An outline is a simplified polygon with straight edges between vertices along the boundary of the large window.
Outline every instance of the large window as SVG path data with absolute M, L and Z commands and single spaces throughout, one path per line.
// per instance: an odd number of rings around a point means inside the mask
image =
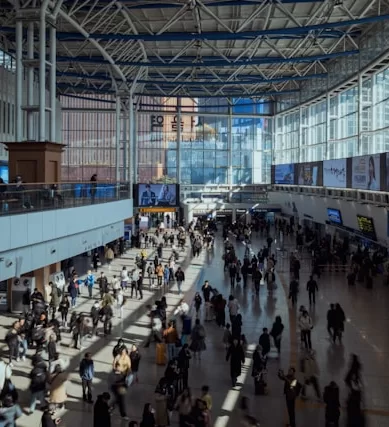
M 66 146 L 62 158 L 62 181 L 85 181 L 90 179 L 93 174 L 97 174 L 99 181 L 112 181 L 116 179 L 116 153 L 115 149 L 116 137 L 116 128 L 115 113 L 99 112 L 80 112 L 64 111 L 62 114 L 63 142 Z M 61 102 L 63 107 L 92 109 L 103 108 L 114 108 L 114 104 L 111 103 L 111 97 L 107 96 L 96 96 L 96 101 L 72 98 L 68 97 L 62 97 Z M 119 158 L 123 159 L 122 154 Z M 119 171 L 122 172 L 122 166 Z
M 193 124 L 188 121 L 184 122 L 184 127 L 181 136 L 180 150 L 181 156 L 180 168 L 181 170 L 181 184 L 228 184 L 228 165 L 229 161 L 228 150 L 228 118 L 223 116 L 219 117 L 205 116 L 193 116 Z
M 260 184 L 269 182 L 270 176 L 271 154 L 271 137 L 272 133 L 271 124 L 271 119 L 262 118 L 232 118 L 232 125 L 231 133 L 232 145 L 232 184 Z

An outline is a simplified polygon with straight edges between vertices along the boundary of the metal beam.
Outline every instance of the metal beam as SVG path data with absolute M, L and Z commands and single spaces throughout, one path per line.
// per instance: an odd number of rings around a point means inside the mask
M 196 62 L 190 63 L 183 61 L 173 63 L 149 62 L 127 61 L 117 61 L 115 66 L 146 66 L 150 68 L 181 68 L 186 67 L 190 68 L 209 67 L 228 67 L 232 68 L 237 67 L 243 67 L 252 65 L 273 64 L 291 63 L 308 62 L 312 62 L 320 60 L 327 60 L 345 56 L 349 56 L 358 54 L 360 50 L 352 50 L 350 51 L 338 52 L 327 54 L 322 54 L 310 56 L 302 56 L 290 58 L 276 57 L 258 57 L 248 60 L 241 60 L 231 63 L 222 59 L 213 61 Z M 92 57 L 80 56 L 72 58 L 61 56 L 57 56 L 57 62 L 73 62 L 97 64 L 107 62 L 100 58 Z
M 57 88 L 61 90 L 72 89 L 76 93 L 99 93 L 114 94 L 116 91 L 113 89 L 102 89 L 96 88 L 81 84 L 76 85 L 78 86 L 62 83 L 58 83 Z M 237 97 L 241 96 L 241 92 L 237 92 L 235 93 L 219 94 L 217 95 L 213 94 L 209 94 L 205 95 L 204 93 L 178 94 L 169 95 L 169 97 L 174 98 L 186 98 L 190 97 L 199 98 L 220 98 L 233 97 Z M 288 90 L 284 91 L 265 91 L 256 93 L 245 97 L 252 99 L 259 99 L 264 97 L 275 96 L 281 96 L 287 94 L 299 92 L 299 90 Z M 144 93 L 134 93 L 134 96 L 144 96 L 161 97 L 159 93 L 145 91 Z
M 77 108 L 65 107 L 60 110 L 64 112 L 83 113 L 98 113 L 105 114 L 109 113 L 111 114 L 115 114 L 116 110 L 115 108 Z M 202 111 L 201 108 L 205 107 L 198 107 L 201 109 L 198 111 L 193 112 L 187 111 L 181 111 L 181 116 L 193 116 L 228 117 L 228 113 L 212 112 Z M 139 114 L 150 115 L 171 116 L 176 114 L 176 112 L 160 110 L 139 110 L 138 112 Z M 238 113 L 240 114 L 233 113 L 233 118 L 270 118 L 274 116 L 267 114 L 246 114 Z
M 284 35 L 315 35 L 314 31 L 325 31 L 337 28 L 346 27 L 353 25 L 360 25 L 369 24 L 377 22 L 381 22 L 389 20 L 389 14 L 380 15 L 351 20 L 347 20 L 297 27 L 271 29 L 252 31 L 248 31 L 237 33 L 226 31 L 196 33 L 192 32 L 173 32 L 161 34 L 137 34 L 91 33 L 88 38 L 103 40 L 141 40 L 147 42 L 174 41 L 207 40 L 247 40 L 254 39 L 259 36 Z M 65 40 L 82 40 L 79 33 L 65 32 L 58 32 L 58 37 Z M 347 34 L 346 30 L 343 34 Z
M 182 3 L 176 2 L 163 2 L 159 3 L 159 2 L 152 1 L 150 2 L 141 2 L 141 4 L 135 4 L 138 2 L 131 2 L 126 8 L 130 10 L 164 9 L 178 9 L 182 7 Z M 241 6 L 239 7 L 247 6 L 251 7 L 261 5 L 268 0 L 216 0 L 205 4 L 208 7 L 222 7 Z M 323 3 L 327 0 L 282 0 L 281 3 L 285 4 L 308 3 Z M 75 2 L 72 0 L 70 0 L 65 2 L 66 5 L 70 7 Z M 110 2 L 108 0 L 99 0 L 98 3 L 104 5 Z M 84 7 L 80 10 L 88 10 L 90 7 Z
M 254 85 L 272 83 L 278 83 L 288 81 L 298 81 L 319 78 L 323 78 L 327 76 L 326 72 L 317 74 L 310 74 L 303 76 L 285 76 L 269 79 L 259 78 L 256 76 L 251 76 L 254 78 L 245 80 L 246 76 L 242 76 L 242 80 L 230 81 L 224 81 L 221 79 L 217 81 L 179 80 L 177 81 L 168 80 L 140 79 L 128 80 L 128 84 L 131 85 L 135 83 L 140 84 L 156 84 L 162 86 L 193 86 L 197 85 L 208 86 L 223 86 Z M 110 81 L 111 77 L 104 74 L 93 74 L 91 75 L 80 73 L 65 71 L 61 72 L 57 71 L 57 77 L 63 77 L 82 78 L 92 80 L 97 80 Z
M 356 38 L 361 35 L 361 30 L 354 30 L 350 31 L 350 28 L 346 31 L 335 30 L 319 31 L 315 33 L 309 30 L 303 32 L 293 33 L 285 33 L 284 29 L 275 30 L 277 34 L 272 34 L 266 35 L 269 40 L 303 40 L 308 34 L 312 34 L 317 40 L 324 39 L 341 39 L 345 36 Z M 58 32 L 61 36 L 62 41 L 73 42 L 83 41 L 85 39 L 80 34 L 71 32 Z M 99 38 L 107 38 L 110 40 L 122 40 L 126 37 L 131 37 L 131 34 L 108 34 L 104 33 L 102 37 L 99 37 L 99 33 L 96 33 L 93 38 L 99 39 Z M 232 35 L 230 39 L 235 39 L 234 34 L 239 35 L 236 39 L 250 40 L 255 41 L 258 37 L 262 37 L 263 34 L 253 37 L 255 36 L 244 35 L 247 33 L 242 32 L 240 33 L 228 33 Z M 0 33 L 15 34 L 15 27 L 0 26 Z M 138 36 L 138 41 L 143 41 L 144 37 L 144 34 L 140 34 L 136 32 Z M 198 40 L 198 37 L 189 37 L 188 40 L 180 40 L 183 41 L 194 41 Z M 164 37 L 169 37 L 169 34 L 182 34 L 180 33 L 166 33 L 164 36 L 157 36 L 162 39 Z M 181 33 L 183 34 L 196 35 L 196 33 Z M 297 27 L 300 29 L 309 28 L 307 27 Z M 149 36 L 154 36 L 153 34 L 149 34 Z M 172 41 L 181 41 L 173 39 Z M 261 30 L 263 31 L 269 31 L 271 30 Z M 208 33 L 200 33 L 204 35 Z M 219 33 L 211 33 L 216 35 Z M 164 41 L 171 41 L 171 39 Z

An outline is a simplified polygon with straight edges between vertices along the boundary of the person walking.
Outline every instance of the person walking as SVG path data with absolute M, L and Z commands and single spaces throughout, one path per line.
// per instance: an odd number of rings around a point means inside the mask
M 340 344 L 342 341 L 342 337 L 344 330 L 345 319 L 346 320 L 345 314 L 339 303 L 338 302 L 335 306 L 335 313 L 334 318 L 335 316 L 334 337 L 334 342 L 335 344 L 337 338 Z
M 124 292 L 127 288 L 129 280 L 128 272 L 125 266 L 123 266 L 121 273 L 121 278 L 120 276 L 121 282 L 121 287 Z
M 319 368 L 315 356 L 315 352 L 312 350 L 306 352 L 302 357 L 300 364 L 301 366 L 301 371 L 304 377 L 304 381 L 302 389 L 302 398 L 306 398 L 306 385 L 312 385 L 314 389 L 316 396 L 319 401 L 321 400 L 321 395 L 318 378 L 319 374 Z
M 330 308 L 327 312 L 327 330 L 331 340 L 335 343 L 336 337 L 336 320 L 337 315 L 334 304 L 330 304 Z
M 94 406 L 93 417 L 93 427 L 111 427 L 111 408 L 109 404 L 110 398 L 110 394 L 107 392 L 102 393 L 104 394 L 99 395 Z
M 339 389 L 338 385 L 332 380 L 324 389 L 323 399 L 326 406 L 325 411 L 325 427 L 339 427 L 340 409 L 340 397 Z
M 294 278 L 290 283 L 289 294 L 289 299 L 291 300 L 293 308 L 297 303 L 297 297 L 299 289 L 299 285 L 298 281 Z
M 300 316 L 299 319 L 299 326 L 301 331 L 303 344 L 305 345 L 305 349 L 309 350 L 312 348 L 311 339 L 311 331 L 313 328 L 313 323 L 311 318 L 309 315 L 307 310 L 304 310 Z
M 189 349 L 193 352 L 194 356 L 194 360 L 195 359 L 197 354 L 200 361 L 201 359 L 201 353 L 206 350 L 205 338 L 206 336 L 205 328 L 200 324 L 200 320 L 196 318 L 195 325 L 191 332 L 191 343 L 189 347 Z
M 312 275 L 311 275 L 309 280 L 307 283 L 307 289 L 309 296 L 309 304 L 315 304 L 316 300 L 316 293 L 318 290 L 318 285 L 316 281 L 317 280 L 314 280 Z
M 14 322 L 11 329 L 7 332 L 5 339 L 9 349 L 9 366 L 13 368 L 13 360 L 18 361 L 19 361 L 19 338 L 18 334 L 19 322 Z
M 182 284 L 185 280 L 185 275 L 181 267 L 178 267 L 178 268 L 175 274 L 176 282 L 177 280 L 178 295 L 181 295 L 182 291 L 181 290 Z
M 230 361 L 230 375 L 233 387 L 235 387 L 237 382 L 237 378 L 241 375 L 242 364 L 246 363 L 245 362 L 245 355 L 242 347 L 238 339 L 233 339 L 233 341 L 227 352 L 226 357 L 226 362 Z
M 234 288 L 235 284 L 235 282 L 237 274 L 237 268 L 235 263 L 232 263 L 229 268 L 229 272 L 230 278 L 231 288 Z
M 143 275 L 140 271 L 138 280 L 136 284 L 137 291 L 139 294 L 139 300 L 142 300 L 143 298 Z
M 79 366 L 79 374 L 82 382 L 83 402 L 93 403 L 92 396 L 92 383 L 94 376 L 94 363 L 92 358 L 92 354 L 90 352 L 86 353 Z
M 178 335 L 174 322 L 169 322 L 168 326 L 169 327 L 164 330 L 163 334 L 167 347 L 167 352 L 168 360 L 169 362 L 175 358 L 176 354 L 176 344 L 178 340 Z
M 92 298 L 93 289 L 95 282 L 95 276 L 93 275 L 91 270 L 89 270 L 86 277 L 85 282 L 85 286 L 87 287 L 88 291 L 89 298 Z
M 289 419 L 289 427 L 296 427 L 295 410 L 295 405 L 296 399 L 299 395 L 302 387 L 298 381 L 295 376 L 295 369 L 292 367 L 290 367 L 286 376 L 283 370 L 278 371 L 278 376 L 284 383 L 284 391 Z
M 280 316 L 276 316 L 275 321 L 270 332 L 270 334 L 273 338 L 274 342 L 274 346 L 276 347 L 278 354 L 279 355 L 280 355 L 281 343 L 282 334 L 284 329 L 284 324 L 283 326 L 282 320 Z

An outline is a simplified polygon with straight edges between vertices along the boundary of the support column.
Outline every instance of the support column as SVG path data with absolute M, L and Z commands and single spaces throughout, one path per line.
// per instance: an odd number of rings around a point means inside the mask
M 23 138 L 23 116 L 22 105 L 23 83 L 23 65 L 22 61 L 23 49 L 23 26 L 22 21 L 17 21 L 16 24 L 16 85 L 15 120 L 15 136 L 16 142 L 22 142 Z
M 133 134 L 134 158 L 134 183 L 138 183 L 138 178 L 139 174 L 138 167 L 138 144 L 137 123 L 137 112 L 135 109 L 133 116 L 133 126 L 134 130 Z
M 122 161 L 123 175 L 123 181 L 126 182 L 128 181 L 128 167 L 127 162 L 128 162 L 127 158 L 128 152 L 128 133 L 127 124 L 128 118 L 127 120 L 128 111 L 124 111 L 123 113 L 122 122 L 121 124 L 123 128 L 123 157 Z
M 56 139 L 56 28 L 51 24 L 50 31 L 50 85 L 49 83 L 50 91 L 50 141 L 55 143 Z
M 34 85 L 33 87 L 34 79 L 34 70 L 32 66 L 27 67 L 27 106 L 32 107 L 34 104 Z M 30 22 L 28 25 L 27 41 L 28 45 L 28 60 L 33 62 L 34 58 L 34 23 Z M 33 113 L 30 108 L 27 111 L 27 140 L 30 141 L 34 140 L 34 118 Z
M 325 149 L 323 155 L 323 160 L 328 160 L 329 156 L 329 150 L 330 130 L 330 98 L 328 90 L 328 83 L 327 85 L 326 104 L 326 140 Z
M 120 112 L 121 114 L 120 96 L 116 96 L 116 128 L 115 149 L 115 168 L 116 172 L 115 174 L 116 182 L 120 182 Z
M 129 158 L 128 165 L 125 166 L 128 167 L 128 174 L 130 189 L 130 198 L 133 198 L 133 187 L 135 175 L 134 151 L 134 116 L 133 99 L 130 95 L 129 102 L 129 112 L 128 119 L 129 139 L 128 148 Z
M 291 162 L 289 163 L 298 163 L 303 162 L 302 158 L 301 157 L 301 147 L 302 139 L 303 127 L 306 128 L 306 125 L 303 126 L 302 121 L 302 109 L 300 105 L 299 105 L 298 109 L 299 125 L 298 139 L 297 156 L 297 160 L 292 157 L 291 158 Z M 285 116 L 283 116 L 283 129 L 285 129 Z
M 39 94 L 39 141 L 43 143 L 46 139 L 46 119 L 45 115 L 46 111 L 46 87 L 45 83 L 46 79 L 46 8 L 44 3 L 41 7 L 39 27 Z
M 181 184 L 181 98 L 177 98 L 177 142 L 176 163 L 176 169 L 177 167 L 176 175 L 178 184 Z
M 228 118 L 227 123 L 228 121 L 227 132 L 227 139 L 228 161 L 228 182 L 227 182 L 230 188 L 231 189 L 233 181 L 232 174 L 232 121 L 232 109 L 231 104 L 228 108 Z
M 357 105 L 358 109 L 357 130 L 358 134 L 357 145 L 357 155 L 362 155 L 362 116 L 363 112 L 362 93 L 362 76 L 359 72 L 358 77 L 358 103 Z M 371 79 L 372 79 L 372 111 L 375 105 L 374 102 L 375 89 L 374 80 L 374 74 Z M 374 125 L 375 119 L 375 115 L 373 110 L 372 112 L 372 125 L 371 129 L 375 129 Z

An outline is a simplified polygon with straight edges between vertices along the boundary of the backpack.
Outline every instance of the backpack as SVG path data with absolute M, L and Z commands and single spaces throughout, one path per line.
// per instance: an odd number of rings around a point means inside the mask
M 31 337 L 33 341 L 40 341 L 44 338 L 45 334 L 45 332 L 43 328 L 39 327 L 35 327 L 32 331 L 32 335 Z

